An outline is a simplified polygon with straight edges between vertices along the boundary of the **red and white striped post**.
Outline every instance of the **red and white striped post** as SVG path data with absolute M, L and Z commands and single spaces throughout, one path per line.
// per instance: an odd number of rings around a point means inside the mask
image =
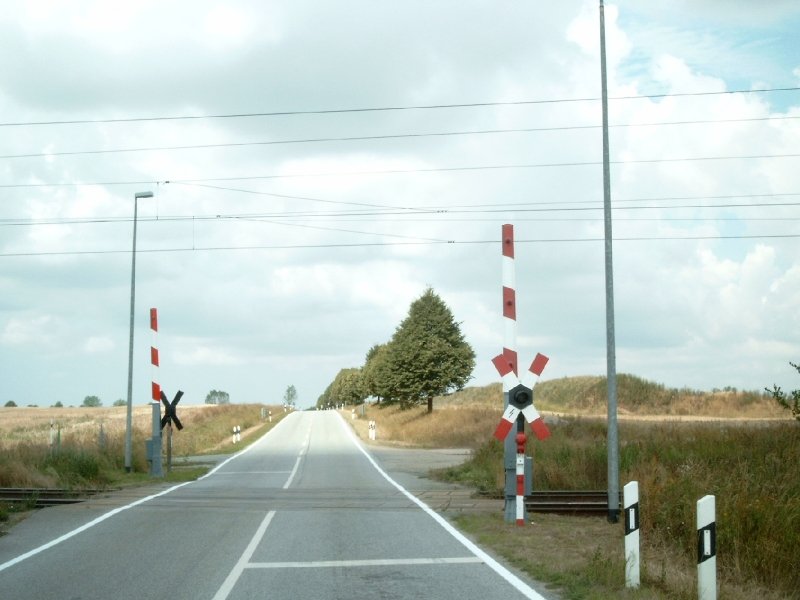
M 157 308 L 150 308 L 150 315 L 151 341 L 151 350 L 150 348 L 152 373 L 151 392 L 152 401 L 156 403 L 161 403 L 161 391 L 158 374 L 159 364 L 159 355 L 157 343 L 158 321 L 157 312 Z
M 513 225 L 505 223 L 502 227 L 502 284 L 504 331 L 504 345 L 502 354 L 514 375 L 518 375 L 517 360 L 516 319 L 516 303 L 514 249 L 514 238 Z M 504 392 L 508 392 L 511 388 L 506 388 L 506 383 L 504 379 Z
M 518 357 L 516 343 L 516 316 L 515 259 L 513 225 L 505 223 L 502 227 L 502 286 L 504 329 L 504 344 L 502 354 L 494 358 L 493 362 L 503 381 L 504 403 L 504 414 L 494 434 L 496 438 L 504 442 L 504 466 L 506 477 L 506 498 L 505 515 L 506 523 L 515 520 L 518 525 L 523 525 L 525 517 L 524 499 L 525 489 L 525 442 L 524 423 L 527 419 L 538 439 L 542 440 L 549 436 L 550 432 L 532 402 L 532 387 L 548 361 L 546 356 L 538 353 L 521 382 L 518 375 Z M 518 434 L 512 440 L 508 435 L 516 421 Z M 511 508 L 513 496 L 516 495 L 513 514 Z M 516 448 L 516 459 L 511 459 Z
M 161 389 L 158 380 L 159 357 L 157 341 L 158 323 L 157 312 L 157 308 L 150 308 L 151 348 L 150 350 L 152 375 L 151 379 L 152 415 L 151 462 L 150 471 L 150 475 L 156 477 L 163 477 L 162 462 L 161 410 L 160 412 L 161 400 Z

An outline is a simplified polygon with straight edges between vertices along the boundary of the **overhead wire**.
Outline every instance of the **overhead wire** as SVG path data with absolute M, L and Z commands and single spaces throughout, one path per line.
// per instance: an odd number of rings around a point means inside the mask
M 483 107 L 592 102 L 600 101 L 601 97 L 583 97 L 581 98 L 568 98 L 478 102 L 443 104 L 391 106 L 351 108 L 235 113 L 228 113 L 197 115 L 184 115 L 90 119 L 81 119 L 38 121 L 0 122 L 0 127 L 41 126 L 48 125 L 99 124 L 188 120 L 223 119 L 265 117 L 319 115 L 357 113 L 464 108 L 478 108 Z M 674 97 L 692 97 L 783 92 L 792 92 L 800 90 L 800 85 L 757 89 L 746 89 L 630 95 L 616 96 L 608 99 L 611 100 L 656 99 Z
M 356 136 L 322 137 L 278 140 L 267 140 L 243 142 L 231 142 L 162 146 L 58 151 L 0 155 L 0 159 L 44 158 L 71 156 L 168 151 L 215 149 L 298 144 L 389 140 L 500 134 L 548 132 L 601 129 L 601 125 L 584 125 L 493 129 L 438 132 L 408 133 Z M 608 126 L 612 128 L 624 128 L 710 124 L 780 121 L 800 119 L 800 116 L 790 115 L 781 116 L 719 119 L 613 124 Z
M 425 167 L 401 169 L 386 169 L 318 172 L 228 176 L 197 178 L 184 178 L 156 180 L 118 180 L 87 182 L 49 182 L 0 184 L 0 189 L 12 189 L 58 187 L 141 185 L 176 184 L 191 184 L 236 181 L 246 181 L 347 176 L 368 176 L 481 171 L 598 166 L 603 165 L 602 161 L 573 161 L 546 163 L 529 163 L 440 167 Z M 613 165 L 671 163 L 680 162 L 695 162 L 795 158 L 800 157 L 800 153 L 780 153 L 778 154 L 764 154 L 717 156 L 683 157 L 613 160 L 609 162 Z
M 430 240 L 426 241 L 378 242 L 359 243 L 290 244 L 226 246 L 154 248 L 137 248 L 137 253 L 162 253 L 271 250 L 370 248 L 400 246 L 445 245 L 465 245 L 496 244 L 498 240 Z M 800 239 L 800 233 L 792 234 L 715 235 L 654 236 L 614 237 L 613 242 L 672 241 L 698 241 L 755 239 Z M 90 250 L 27 252 L 10 252 L 0 253 L 1 258 L 48 256 L 72 256 L 130 254 L 131 250 L 127 249 L 118 250 Z M 599 237 L 591 238 L 553 238 L 515 239 L 515 244 L 572 243 L 603 242 L 605 238 Z

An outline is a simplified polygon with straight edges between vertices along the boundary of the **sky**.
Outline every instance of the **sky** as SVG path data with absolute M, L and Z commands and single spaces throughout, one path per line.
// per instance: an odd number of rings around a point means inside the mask
M 501 226 L 514 224 L 519 363 L 541 352 L 551 359 L 541 379 L 606 374 L 606 349 L 599 3 L 579 0 L 543 3 L 488 0 L 422 2 L 209 0 L 112 3 L 97 0 L 0 2 L 0 403 L 77 405 L 90 394 L 109 404 L 127 395 L 134 195 L 153 192 L 137 202 L 133 403 L 150 401 L 150 344 L 160 349 L 159 381 L 169 397 L 183 389 L 184 403 L 201 404 L 211 389 L 227 391 L 232 402 L 281 403 L 288 386 L 296 386 L 299 407 L 312 406 L 342 368 L 360 367 L 372 345 L 388 342 L 413 302 L 429 287 L 448 305 L 477 358 L 471 386 L 500 381 L 490 360 L 503 348 Z M 679 0 L 664 4 L 621 0 L 605 4 L 617 371 L 678 388 L 798 389 L 800 378 L 789 362 L 800 363 L 800 158 L 800 5 L 792 0 Z M 149 308 L 159 309 L 158 338 L 152 341 Z

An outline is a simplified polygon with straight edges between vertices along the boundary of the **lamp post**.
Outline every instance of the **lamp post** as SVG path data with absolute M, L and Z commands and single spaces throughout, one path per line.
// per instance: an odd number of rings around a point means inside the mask
M 130 308 L 129 333 L 129 346 L 127 392 L 126 432 L 124 464 L 126 472 L 131 472 L 132 468 L 132 377 L 133 363 L 134 329 L 135 283 L 136 250 L 138 199 L 152 198 L 154 194 L 150 191 L 134 193 L 134 202 L 133 237 L 132 256 L 131 279 Z

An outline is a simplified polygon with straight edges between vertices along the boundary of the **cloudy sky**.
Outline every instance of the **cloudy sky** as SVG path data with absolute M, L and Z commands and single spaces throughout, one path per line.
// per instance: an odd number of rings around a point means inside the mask
M 0 0 L 0 403 L 79 404 L 86 395 L 98 395 L 106 405 L 126 396 L 134 193 L 151 190 L 155 197 L 138 202 L 134 378 L 134 402 L 149 401 L 149 307 L 159 308 L 160 382 L 171 397 L 180 387 L 189 403 L 202 403 L 209 389 L 227 390 L 234 402 L 280 402 L 288 385 L 297 387 L 300 406 L 312 405 L 341 368 L 361 366 L 370 346 L 388 341 L 413 301 L 429 286 L 448 304 L 477 355 L 474 385 L 499 381 L 490 361 L 502 348 L 500 231 L 503 222 L 515 225 L 520 362 L 540 351 L 552 358 L 542 378 L 606 373 L 598 1 L 523 2 L 519 1 L 218 0 L 109 2 L 84 0 Z M 796 389 L 800 379 L 787 362 L 800 362 L 800 72 L 800 7 L 794 0 L 680 0 L 662 4 L 622 0 L 606 5 L 618 370 L 674 387 L 759 389 L 774 383 Z

